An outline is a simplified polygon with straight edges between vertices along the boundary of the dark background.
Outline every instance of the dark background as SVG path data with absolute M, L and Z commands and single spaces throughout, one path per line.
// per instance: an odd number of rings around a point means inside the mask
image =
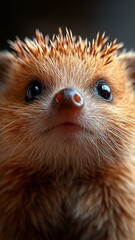
M 0 49 L 8 48 L 7 39 L 14 40 L 16 35 L 20 37 L 18 38 L 24 39 L 25 36 L 32 37 L 34 36 L 35 30 L 37 28 L 42 31 L 44 35 L 49 34 L 51 37 L 53 33 L 58 33 L 58 28 L 60 25 L 63 29 L 67 28 L 72 30 L 73 34 L 77 35 L 81 35 L 83 38 L 88 37 L 89 40 L 94 37 L 99 30 L 102 33 L 104 30 L 109 37 L 110 35 L 110 40 L 117 38 L 119 42 L 124 42 L 126 48 L 130 50 L 135 48 L 135 0 L 77 0 L 59 0 L 55 1 L 51 0 L 24 0 L 20 1 L 15 0 L 9 1 L 4 1 L 1 7 L 0 24 Z

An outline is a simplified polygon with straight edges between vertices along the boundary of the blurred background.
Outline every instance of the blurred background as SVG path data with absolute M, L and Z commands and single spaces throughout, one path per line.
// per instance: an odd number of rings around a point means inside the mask
M 110 40 L 117 38 L 119 42 L 123 41 L 125 46 L 128 50 L 135 49 L 135 0 L 65 0 L 56 0 L 58 1 L 50 0 L 24 0 L 20 1 L 14 0 L 7 0 L 2 3 L 1 9 L 0 22 L 0 50 L 8 48 L 7 39 L 14 40 L 16 35 L 20 37 L 18 38 L 24 39 L 24 36 L 33 37 L 36 29 L 38 28 L 44 35 L 49 34 L 50 38 L 54 32 L 57 34 L 60 25 L 63 29 L 67 28 L 72 30 L 73 34 L 80 35 L 84 38 L 88 37 L 89 41 L 95 36 L 98 31 L 103 32 L 105 31 L 110 38 Z

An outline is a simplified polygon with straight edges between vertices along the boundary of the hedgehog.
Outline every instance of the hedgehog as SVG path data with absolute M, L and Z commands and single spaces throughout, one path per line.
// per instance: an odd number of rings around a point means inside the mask
M 60 28 L 58 34 L 53 35 L 51 39 L 37 30 L 34 39 L 25 38 L 23 42 L 17 37 L 15 41 L 10 41 L 11 51 L 0 51 L 0 187 L 0 240 L 54 240 L 58 239 L 71 240 L 135 240 L 135 91 L 135 52 L 120 50 L 123 45 L 116 40 L 109 42 L 105 34 L 98 33 L 94 41 L 84 40 L 79 36 L 73 36 L 72 32 L 67 30 L 64 35 Z

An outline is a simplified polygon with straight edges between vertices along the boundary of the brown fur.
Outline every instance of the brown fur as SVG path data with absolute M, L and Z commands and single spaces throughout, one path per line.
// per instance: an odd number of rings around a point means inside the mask
M 27 38 L 25 44 L 19 40 L 10 44 L 16 53 L 2 52 L 0 56 L 0 173 L 0 240 L 52 240 L 57 239 L 72 240 L 135 240 L 135 96 L 134 92 L 135 74 L 135 52 L 124 53 L 117 52 L 121 45 L 117 45 L 115 41 L 106 46 L 107 39 L 103 34 L 100 39 L 99 34 L 92 44 L 80 38 L 76 40 L 69 31 L 64 37 L 60 29 L 59 35 L 50 41 L 37 31 L 36 38 L 32 41 Z M 54 95 L 59 89 L 70 87 L 77 89 L 82 95 L 85 103 L 83 108 L 78 113 L 63 109 L 62 112 L 52 111 L 51 104 Z M 38 79 L 43 85 L 45 90 L 37 100 L 30 104 L 25 103 L 25 96 L 32 79 Z M 104 79 L 111 88 L 113 96 L 113 102 L 107 102 L 97 97 L 94 93 L 94 85 L 100 79 Z M 47 130 L 65 121 L 72 121 L 82 126 L 82 130 L 75 133 L 70 132 L 64 135 L 56 129 Z

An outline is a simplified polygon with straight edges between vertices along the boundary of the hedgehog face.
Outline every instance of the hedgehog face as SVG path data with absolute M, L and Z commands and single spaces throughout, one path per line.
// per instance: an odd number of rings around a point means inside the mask
M 28 40 L 24 43 L 19 40 L 11 44 L 17 55 L 7 55 L 11 60 L 5 79 L 3 80 L 3 84 L 0 108 L 1 115 L 0 122 L 0 133 L 1 137 L 0 144 L 2 147 L 0 151 L 1 155 L 1 161 L 12 161 L 23 165 L 24 158 L 28 165 L 38 167 L 49 166 L 53 169 L 60 167 L 60 169 L 65 169 L 72 166 L 76 169 L 91 168 L 95 166 L 101 166 L 105 164 L 113 164 L 122 159 L 127 155 L 134 151 L 133 141 L 135 132 L 134 99 L 133 89 L 126 68 L 125 62 L 118 55 L 117 50 L 120 46 L 114 41 L 109 45 L 105 45 L 107 40 L 103 35 L 100 40 L 98 35 L 91 45 L 86 41 L 78 40 L 77 42 L 70 32 L 64 37 L 60 31 L 59 35 L 52 39 L 51 43 L 38 32 L 36 38 L 32 41 Z

